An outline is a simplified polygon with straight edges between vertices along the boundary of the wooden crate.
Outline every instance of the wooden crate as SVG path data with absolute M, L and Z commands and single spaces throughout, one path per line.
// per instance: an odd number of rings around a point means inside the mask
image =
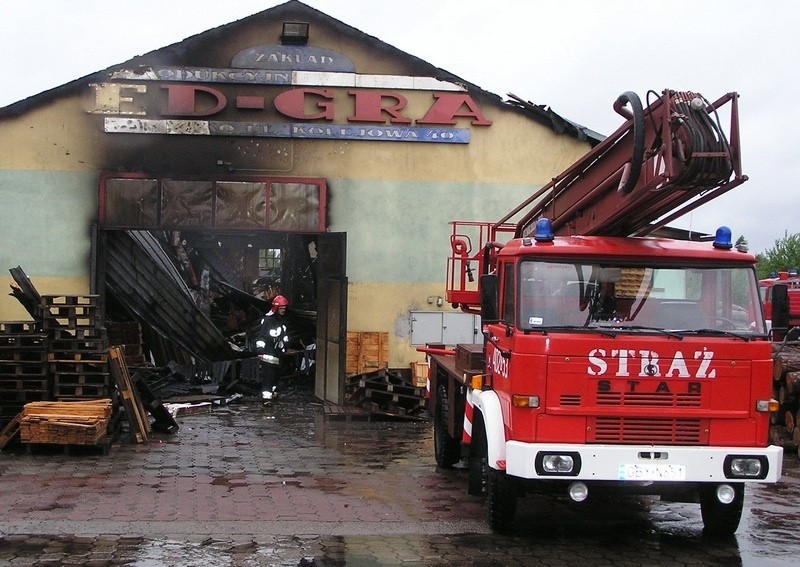
M 347 341 L 346 373 L 349 375 L 370 372 L 388 367 L 388 332 L 347 332 Z
M 429 369 L 427 362 L 411 362 L 411 373 L 413 384 L 414 386 L 424 388 L 427 386 L 428 369 Z
M 484 359 L 483 346 L 479 344 L 458 344 L 456 347 L 455 366 L 458 371 L 463 372 L 471 370 L 480 371 L 484 368 Z

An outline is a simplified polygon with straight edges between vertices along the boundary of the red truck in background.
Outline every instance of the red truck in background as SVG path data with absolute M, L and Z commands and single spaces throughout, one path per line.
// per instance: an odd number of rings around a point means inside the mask
M 469 469 L 468 492 L 486 495 L 488 522 L 498 532 L 514 526 L 518 498 L 528 493 L 563 493 L 577 503 L 601 493 L 657 495 L 663 500 L 699 503 L 706 532 L 726 536 L 738 529 L 747 483 L 776 483 L 781 475 L 783 449 L 768 444 L 770 413 L 778 408 L 772 396 L 772 348 L 762 309 L 753 256 L 732 246 L 730 229 L 720 227 L 713 242 L 690 242 L 644 236 L 745 181 L 739 158 L 737 94 L 731 92 L 713 103 L 695 93 L 664 90 L 645 109 L 634 92 L 621 95 L 613 107 L 627 120 L 615 133 L 497 222 L 452 222 L 446 298 L 455 307 L 482 315 L 483 343 L 425 350 L 429 363 L 429 409 L 434 418 L 435 461 L 447 468 L 465 458 Z M 731 120 L 727 132 L 720 123 L 723 113 Z
M 796 269 L 790 270 L 772 274 L 767 278 L 758 281 L 768 329 L 773 330 L 773 338 L 777 340 L 783 340 L 789 328 L 800 326 L 800 278 Z

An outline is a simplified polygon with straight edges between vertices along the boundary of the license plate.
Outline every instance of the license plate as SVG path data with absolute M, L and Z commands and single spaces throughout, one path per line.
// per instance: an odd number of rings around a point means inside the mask
M 686 476 L 686 469 L 685 465 L 664 464 L 620 464 L 618 471 L 618 479 L 630 481 L 662 481 L 685 480 Z

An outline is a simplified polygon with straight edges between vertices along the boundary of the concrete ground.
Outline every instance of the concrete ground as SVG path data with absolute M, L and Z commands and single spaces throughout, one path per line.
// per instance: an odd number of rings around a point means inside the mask
M 746 514 L 737 537 L 722 541 L 704 538 L 698 509 L 687 504 L 676 508 L 636 498 L 576 510 L 556 498 L 529 497 L 520 501 L 520 528 L 508 536 L 493 535 L 486 525 L 483 499 L 466 495 L 466 473 L 462 470 L 438 470 L 433 460 L 432 431 L 430 422 L 375 422 L 326 420 L 320 405 L 304 397 L 288 396 L 266 409 L 253 402 L 214 407 L 210 412 L 177 418 L 181 429 L 173 435 L 155 434 L 148 444 L 116 443 L 107 455 L 94 451 L 4 449 L 0 456 L 0 565 L 134 565 L 138 566 L 339 565 L 720 565 L 788 565 L 800 552 L 798 459 L 788 459 L 788 482 L 781 487 L 759 488 L 748 493 Z

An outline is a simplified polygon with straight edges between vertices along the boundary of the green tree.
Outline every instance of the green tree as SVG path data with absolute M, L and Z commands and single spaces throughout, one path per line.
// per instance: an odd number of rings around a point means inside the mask
M 784 237 L 775 241 L 774 246 L 762 253 L 757 254 L 757 271 L 759 279 L 768 277 L 771 272 L 787 271 L 791 268 L 800 268 L 800 234 L 788 235 L 788 230 Z

